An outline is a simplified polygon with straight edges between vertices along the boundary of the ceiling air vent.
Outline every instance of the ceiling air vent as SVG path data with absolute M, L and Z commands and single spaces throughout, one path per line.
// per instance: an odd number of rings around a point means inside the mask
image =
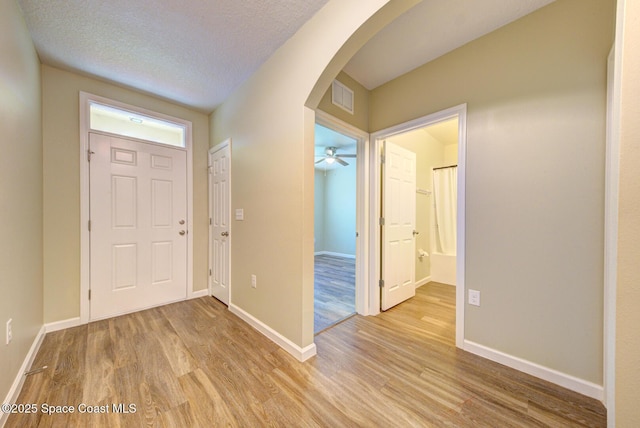
M 345 110 L 351 114 L 355 113 L 354 112 L 354 92 L 343 84 L 336 80 L 334 80 L 332 84 L 332 103 L 337 106 Z

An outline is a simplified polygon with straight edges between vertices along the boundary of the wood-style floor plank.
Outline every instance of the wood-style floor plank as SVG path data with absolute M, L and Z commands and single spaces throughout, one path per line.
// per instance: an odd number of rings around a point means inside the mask
M 17 403 L 73 405 L 135 404 L 136 413 L 70 414 L 11 414 L 6 427 L 94 426 L 125 427 L 157 426 L 164 427 L 257 426 L 291 427 L 382 426 L 445 427 L 606 427 L 606 411 L 600 402 L 455 348 L 455 287 L 430 282 L 417 290 L 416 297 L 375 317 L 354 316 L 315 336 L 319 355 L 302 364 L 228 311 L 224 305 L 212 298 L 203 297 L 46 335 L 32 367 L 49 366 L 47 370 L 27 377 Z
M 322 254 L 314 256 L 314 330 L 317 334 L 340 321 L 356 313 L 355 308 L 355 259 L 331 255 Z
M 194 372 L 186 374 L 180 378 L 180 382 L 189 402 L 200 403 L 199 407 L 202 411 L 194 412 L 190 409 L 188 410 L 193 422 L 200 426 L 206 426 L 210 421 L 214 421 L 221 426 L 236 425 L 237 421 L 227 406 L 222 396 L 218 391 L 207 374 L 200 369 L 196 369 Z M 181 425 L 184 426 L 192 426 L 190 425 Z

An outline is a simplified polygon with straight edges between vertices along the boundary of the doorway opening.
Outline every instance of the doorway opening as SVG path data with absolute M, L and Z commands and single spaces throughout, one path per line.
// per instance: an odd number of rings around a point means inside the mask
M 416 177 L 415 190 L 411 196 L 415 198 L 415 231 L 413 263 L 415 275 L 415 286 L 418 287 L 431 281 L 456 286 L 456 233 L 458 138 L 458 118 L 454 117 L 413 130 L 398 134 L 386 139 L 386 143 L 395 144 L 415 154 L 416 158 Z
M 209 149 L 208 158 L 209 192 L 209 277 L 208 286 L 209 294 L 229 307 L 231 296 L 230 278 L 231 260 L 231 138 Z
M 314 205 L 314 333 L 317 334 L 355 314 L 363 312 L 364 304 L 363 292 L 365 276 L 362 264 L 365 247 L 365 238 L 359 228 L 363 223 L 364 201 L 363 180 L 365 168 L 363 152 L 366 148 L 367 137 L 365 133 L 321 112 L 316 112 L 315 136 Z
M 372 238 L 370 254 L 369 312 L 376 314 L 414 296 L 418 287 L 448 287 L 455 296 L 456 315 L 455 328 L 456 347 L 462 345 L 464 318 L 464 196 L 466 121 L 466 105 L 461 105 L 374 133 L 372 137 L 371 164 L 379 166 L 371 169 L 371 204 L 370 233 Z

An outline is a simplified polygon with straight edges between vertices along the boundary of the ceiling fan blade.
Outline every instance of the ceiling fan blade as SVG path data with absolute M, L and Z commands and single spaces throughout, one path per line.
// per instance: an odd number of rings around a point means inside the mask
M 325 161 L 327 159 L 323 157 L 323 158 L 315 162 L 315 164 L 318 164 Z
M 334 158 L 336 161 L 337 162 L 343 166 L 345 166 L 350 165 L 345 161 L 343 160 L 338 157 L 334 157 Z
M 355 158 L 358 156 L 355 154 L 338 154 L 340 155 L 336 155 L 336 157 L 347 158 Z

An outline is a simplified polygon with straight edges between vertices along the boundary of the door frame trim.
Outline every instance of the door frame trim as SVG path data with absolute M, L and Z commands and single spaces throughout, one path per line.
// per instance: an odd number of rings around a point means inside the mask
M 88 228 L 88 223 L 90 218 L 89 201 L 89 164 L 87 157 L 89 142 L 90 125 L 89 121 L 90 117 L 89 111 L 90 101 L 138 113 L 150 117 L 181 124 L 185 126 L 185 148 L 174 148 L 178 150 L 187 150 L 187 219 L 190 231 L 193 231 L 193 178 L 192 123 L 186 120 L 117 101 L 85 92 L 80 91 L 79 95 L 80 143 L 80 154 L 79 158 L 80 166 L 80 250 L 80 324 L 87 324 L 90 320 L 90 303 L 89 299 L 90 281 L 90 234 Z M 198 296 L 193 290 L 193 240 L 191 232 L 187 236 L 187 271 L 186 300 Z
M 369 289 L 368 285 L 369 243 L 368 225 L 369 215 L 369 183 L 367 179 L 369 175 L 369 134 L 362 130 L 339 119 L 321 110 L 315 110 L 315 123 L 328 128 L 357 140 L 356 175 L 356 231 L 358 235 L 356 242 L 356 261 L 355 308 L 357 313 L 361 315 L 369 315 Z
M 229 148 L 229 177 L 228 184 L 229 202 L 228 211 L 230 240 L 228 240 L 229 250 L 227 266 L 229 275 L 228 280 L 228 287 L 229 293 L 227 306 L 230 308 L 232 303 L 231 273 L 232 261 L 232 243 L 233 239 L 232 230 L 232 150 L 232 139 L 229 138 L 212 147 L 208 151 L 207 165 L 208 175 L 208 215 L 209 219 L 208 234 L 208 273 L 207 290 L 209 296 L 213 296 L 212 289 L 213 253 L 212 249 L 213 239 L 213 229 L 212 222 L 213 212 L 212 181 L 213 177 L 211 171 L 213 154 L 227 147 Z
M 370 237 L 369 260 L 369 293 L 368 312 L 372 315 L 380 314 L 380 294 L 379 285 L 381 261 L 381 233 L 378 220 L 381 216 L 381 140 L 402 133 L 440 122 L 458 116 L 458 173 L 457 216 L 456 224 L 457 228 L 456 271 L 456 346 L 462 349 L 464 340 L 465 284 L 465 219 L 466 215 L 465 200 L 466 152 L 467 104 L 465 103 L 372 133 L 370 139 L 370 180 L 369 233 Z

